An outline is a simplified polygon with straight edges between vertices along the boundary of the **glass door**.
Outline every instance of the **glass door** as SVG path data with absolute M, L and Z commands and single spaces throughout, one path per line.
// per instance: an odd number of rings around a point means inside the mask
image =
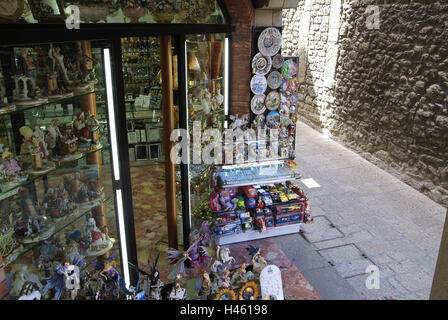
M 189 214 L 189 222 L 191 230 L 197 229 L 202 221 L 207 220 L 211 222 L 211 216 L 209 208 L 210 182 L 210 170 L 214 164 L 219 164 L 223 162 L 222 145 L 222 137 L 226 122 L 225 116 L 228 112 L 227 83 L 228 75 L 227 64 L 227 39 L 225 34 L 200 34 L 186 36 L 186 48 L 187 126 L 190 141 L 188 170 Z
M 0 207 L 0 258 L 3 262 L 0 273 L 8 281 L 1 281 L 1 298 L 15 299 L 38 293 L 42 299 L 94 299 L 97 292 L 102 292 L 102 299 L 120 299 L 125 297 L 119 289 L 120 285 L 113 277 L 122 273 L 121 260 L 111 165 L 109 107 L 114 105 L 108 101 L 105 86 L 105 71 L 113 72 L 111 66 L 105 64 L 105 53 L 111 43 L 101 40 L 35 44 L 0 47 Z M 75 270 L 69 284 L 65 282 L 64 272 Z

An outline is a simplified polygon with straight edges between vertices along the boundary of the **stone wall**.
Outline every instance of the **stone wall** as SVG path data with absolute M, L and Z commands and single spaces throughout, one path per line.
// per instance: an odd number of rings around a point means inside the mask
M 298 77 L 302 84 L 299 111 L 302 119 L 316 128 L 328 130 L 332 137 L 353 149 L 368 159 L 443 205 L 448 207 L 448 3 L 440 1 L 385 1 L 394 3 L 379 4 L 373 0 L 354 1 L 328 0 L 303 0 L 297 9 L 289 9 L 283 11 L 284 41 L 282 50 L 284 55 L 298 55 L 302 64 Z M 377 5 L 379 10 L 378 21 L 371 11 L 367 10 L 369 5 Z M 376 27 L 372 22 L 379 22 Z

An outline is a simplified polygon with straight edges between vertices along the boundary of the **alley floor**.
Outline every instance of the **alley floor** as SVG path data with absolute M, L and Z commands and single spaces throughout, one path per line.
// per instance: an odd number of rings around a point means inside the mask
M 375 299 L 392 296 L 398 299 L 429 299 L 446 213 L 446 209 L 393 176 L 372 164 L 355 153 L 304 124 L 299 122 L 297 126 L 297 135 L 296 160 L 303 176 L 300 182 L 309 197 L 315 223 L 304 226 L 302 236 L 294 235 L 279 237 L 274 240 L 293 262 L 297 262 L 301 271 L 324 298 L 341 299 L 357 298 Z M 302 242 L 309 244 L 301 247 L 319 256 L 322 263 L 306 261 L 307 256 L 293 258 L 291 244 L 295 241 L 298 245 Z M 379 289 L 367 289 L 366 282 L 368 275 L 365 271 L 370 264 L 379 268 Z M 319 284 L 323 282 L 333 290 L 331 296 L 319 290 Z M 337 273 L 338 277 L 328 277 L 329 271 Z M 356 293 L 351 293 L 347 285 L 354 289 Z

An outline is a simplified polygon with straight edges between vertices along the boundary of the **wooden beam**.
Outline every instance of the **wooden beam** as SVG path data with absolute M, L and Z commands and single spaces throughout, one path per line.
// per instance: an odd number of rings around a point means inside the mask
M 175 179 L 175 167 L 170 158 L 170 154 L 173 144 L 170 140 L 171 133 L 174 129 L 173 94 L 172 52 L 172 40 L 171 35 L 165 35 L 160 37 L 161 52 L 160 53 L 162 81 L 162 97 L 163 119 L 163 147 L 165 159 L 165 176 L 167 216 L 168 238 L 168 243 L 169 247 L 177 249 L 178 245 L 177 226 L 176 190 Z

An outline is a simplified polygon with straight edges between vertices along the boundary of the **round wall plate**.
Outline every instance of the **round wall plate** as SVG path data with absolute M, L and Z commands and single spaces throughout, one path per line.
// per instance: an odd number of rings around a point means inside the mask
M 262 75 L 266 75 L 271 69 L 272 65 L 272 61 L 271 57 L 267 56 L 263 56 L 261 53 L 257 53 L 252 60 L 252 68 L 254 73 L 257 74 Z
M 274 90 L 279 88 L 282 82 L 283 78 L 280 72 L 276 71 L 272 71 L 268 76 L 267 78 L 267 82 L 269 87 Z
M 271 91 L 266 97 L 265 101 L 265 105 L 267 109 L 271 111 L 274 110 L 278 109 L 278 108 L 280 104 L 280 94 L 276 91 Z
M 277 69 L 281 68 L 284 61 L 284 60 L 283 56 L 279 53 L 280 54 L 276 54 L 272 59 L 272 64 L 273 68 Z
M 266 91 L 267 87 L 267 81 L 265 76 L 259 75 L 254 75 L 251 80 L 250 84 L 251 90 L 255 95 L 263 94 Z
M 258 115 L 264 113 L 265 109 L 266 111 L 265 100 L 266 96 L 263 94 L 259 94 L 261 95 L 254 95 L 251 101 L 251 109 L 254 114 Z
M 272 56 L 278 53 L 281 47 L 282 39 L 280 31 L 276 28 L 270 27 L 263 30 L 258 39 L 258 48 L 261 53 L 266 56 Z

